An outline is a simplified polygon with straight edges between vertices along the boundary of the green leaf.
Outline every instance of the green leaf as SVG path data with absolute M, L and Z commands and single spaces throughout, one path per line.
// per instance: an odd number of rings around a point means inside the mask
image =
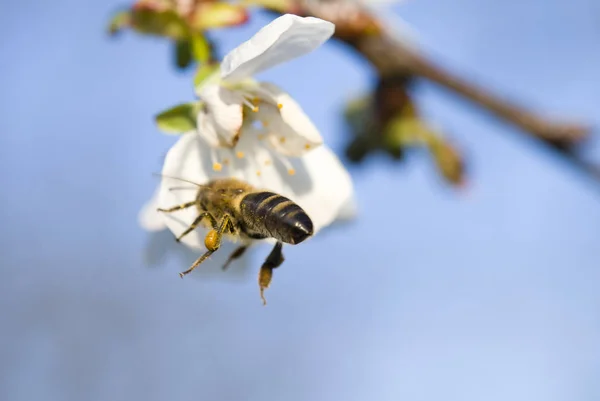
M 189 35 L 189 29 L 187 23 L 173 10 L 163 10 L 159 11 L 145 8 L 134 10 L 132 14 L 132 26 L 138 31 L 142 33 L 168 37 L 175 39 L 186 39 Z
M 196 119 L 199 108 L 199 103 L 187 103 L 178 105 L 159 114 L 155 118 L 158 127 L 164 132 L 177 134 L 184 133 L 188 131 L 196 129 Z
M 211 46 L 205 35 L 201 33 L 194 33 L 191 37 L 191 52 L 195 60 L 201 63 L 207 63 L 211 58 Z
M 439 137 L 436 141 L 432 141 L 429 146 L 430 151 L 434 159 L 439 172 L 449 183 L 458 186 L 463 186 L 465 179 L 465 165 L 462 156 L 459 151 L 448 142 Z
M 115 35 L 121 32 L 125 28 L 130 26 L 131 20 L 131 13 L 128 11 L 122 11 L 115 14 L 111 19 L 109 24 L 108 31 L 110 35 Z
M 175 60 L 176 64 L 178 68 L 183 69 L 189 66 L 193 61 L 193 57 L 192 52 L 191 45 L 189 40 L 179 40 L 174 44 Z
M 392 119 L 388 124 L 385 131 L 384 140 L 385 145 L 390 148 L 412 146 L 425 146 L 431 138 L 435 135 L 424 122 L 416 118 L 398 116 Z
M 215 63 L 213 64 L 203 64 L 198 68 L 194 77 L 194 87 L 200 86 L 204 81 L 213 76 L 219 69 L 219 63 Z

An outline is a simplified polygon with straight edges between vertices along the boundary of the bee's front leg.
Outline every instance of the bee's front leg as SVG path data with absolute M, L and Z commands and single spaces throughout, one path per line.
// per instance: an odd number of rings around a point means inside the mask
M 179 242 L 185 236 L 195 229 L 201 222 L 204 218 L 209 218 L 211 222 L 213 229 L 217 229 L 217 222 L 213 215 L 208 212 L 203 212 L 199 214 L 199 215 L 186 230 L 177 237 L 176 236 L 176 241 Z
M 261 267 L 258 280 L 260 289 L 260 295 L 264 305 L 266 305 L 266 300 L 264 296 L 264 290 L 269 287 L 272 277 L 273 273 L 273 269 L 277 268 L 283 263 L 284 259 L 282 252 L 282 242 L 277 242 L 275 246 Z
M 188 208 L 196 205 L 197 201 L 191 201 L 166 209 L 158 208 L 157 211 L 167 213 L 172 213 L 172 212 Z

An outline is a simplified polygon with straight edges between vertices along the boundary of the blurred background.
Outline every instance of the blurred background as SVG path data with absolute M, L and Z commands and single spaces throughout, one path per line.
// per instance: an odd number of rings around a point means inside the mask
M 158 133 L 152 115 L 175 104 L 193 99 L 191 72 L 176 72 L 167 41 L 127 33 L 117 41 L 106 36 L 106 21 L 125 1 L 35 1 L 3 2 L 0 17 L 0 254 L 0 400 L 301 400 L 588 401 L 600 399 L 600 208 L 598 186 L 555 155 L 463 101 L 424 83 L 416 86 L 416 100 L 428 118 L 444 127 L 465 151 L 469 165 L 467 187 L 458 191 L 445 184 L 424 156 L 399 165 L 379 155 L 352 169 L 359 209 L 358 220 L 327 230 L 300 247 L 287 247 L 285 264 L 276 271 L 265 309 L 259 299 L 255 275 L 269 248 L 260 248 L 225 274 L 203 274 L 182 281 L 176 273 L 188 267 L 189 255 L 177 249 L 162 251 L 170 236 L 151 236 L 138 226 L 137 213 L 154 191 L 163 156 L 175 138 Z M 437 61 L 548 114 L 569 115 L 597 124 L 600 99 L 600 3 L 593 0 L 522 1 L 476 0 L 418 0 L 389 7 L 412 26 L 420 43 Z M 333 42 L 307 56 L 269 71 L 262 77 L 277 83 L 293 94 L 340 155 L 348 138 L 341 114 L 348 99 L 371 89 L 373 76 L 365 62 Z M 271 18 L 258 12 L 244 27 L 224 30 L 215 36 L 224 53 L 248 38 Z M 600 156 L 598 145 L 590 155 Z

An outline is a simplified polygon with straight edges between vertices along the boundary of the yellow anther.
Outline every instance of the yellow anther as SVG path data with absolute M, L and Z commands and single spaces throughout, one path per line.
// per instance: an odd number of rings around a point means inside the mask
M 296 172 L 295 169 L 291 168 L 289 169 L 288 170 L 288 174 L 293 176 L 293 174 L 294 176 Z
M 305 144 L 304 148 L 307 150 L 311 149 L 311 145 L 308 143 L 306 144 Z
M 261 175 L 261 171 L 259 170 L 257 170 L 256 173 L 257 176 L 260 176 Z
M 221 163 L 216 162 L 214 163 L 213 164 L 213 170 L 218 172 L 222 170 L 222 167 Z
M 224 159 L 223 162 L 224 165 L 228 166 L 230 162 L 229 159 Z
M 236 157 L 240 159 L 244 158 L 244 152 L 240 151 L 239 151 L 237 152 L 236 153 Z
M 261 122 L 264 127 L 268 127 L 269 125 L 268 121 L 262 120 L 261 121 Z
M 286 138 L 282 136 L 282 137 L 279 138 L 280 143 L 283 144 L 286 142 Z
M 267 166 L 271 165 L 272 161 L 271 163 L 271 160 L 266 160 L 264 163 L 265 166 Z
M 252 109 L 253 112 L 257 112 L 259 111 L 259 107 L 258 106 L 254 106 Z
M 284 106 L 280 103 L 277 104 L 278 109 L 280 109 Z

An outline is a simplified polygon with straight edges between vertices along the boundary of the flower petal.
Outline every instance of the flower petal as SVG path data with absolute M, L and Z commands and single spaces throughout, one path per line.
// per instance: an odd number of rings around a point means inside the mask
M 203 108 L 198 115 L 198 131 L 200 135 L 205 137 L 206 140 L 214 146 L 233 147 L 239 138 L 240 131 L 243 120 L 243 97 L 238 93 L 214 84 L 210 84 L 203 87 L 199 95 L 205 103 Z
M 335 221 L 344 222 L 350 221 L 355 219 L 358 214 L 358 206 L 355 197 L 352 195 L 345 201 L 341 207 L 337 216 L 336 217 Z
M 162 217 L 157 211 L 159 199 L 159 188 L 157 188 L 151 199 L 143 206 L 138 215 L 138 221 L 141 227 L 148 231 L 154 232 L 163 230 L 167 228 Z
M 207 181 L 212 167 L 205 164 L 210 163 L 210 154 L 206 154 L 211 147 L 197 135 L 183 135 L 167 153 L 162 171 L 163 177 L 161 181 L 159 193 L 159 204 L 161 208 L 168 208 L 194 200 L 198 189 L 193 184 L 189 184 L 190 190 L 170 190 L 173 186 L 188 186 L 186 182 L 167 177 L 175 177 L 195 182 L 201 184 Z M 199 212 L 194 206 L 171 213 L 160 212 L 166 225 L 176 237 L 183 232 L 194 220 Z M 204 238 L 206 231 L 203 227 L 199 227 L 184 238 L 182 242 L 193 248 L 204 249 Z M 205 146 L 201 148 L 198 146 L 201 142 Z M 200 151 L 205 150 L 203 155 Z
M 230 81 L 236 81 L 247 78 L 267 69 L 313 51 L 331 37 L 335 29 L 334 24 L 314 17 L 301 17 L 289 14 L 285 14 L 264 27 L 249 40 L 243 43 L 225 56 L 221 65 L 221 77 Z
M 262 82 L 257 90 L 257 96 L 265 100 L 260 105 L 257 117 L 267 124 L 267 130 L 271 133 L 270 138 L 271 143 L 274 148 L 281 153 L 290 156 L 300 156 L 304 154 L 308 151 L 321 145 L 323 140 L 319 132 L 310 119 L 304 112 L 291 96 L 273 84 Z
M 210 113 L 206 110 L 201 110 L 197 116 L 197 134 L 201 136 L 211 147 L 225 147 L 226 143 L 218 134 L 216 125 L 214 119 Z

